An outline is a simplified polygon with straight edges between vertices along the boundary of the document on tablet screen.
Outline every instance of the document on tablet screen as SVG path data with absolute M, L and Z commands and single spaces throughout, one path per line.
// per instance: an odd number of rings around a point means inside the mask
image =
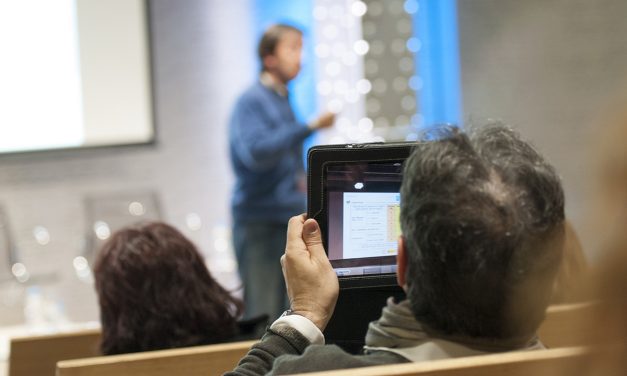
M 400 234 L 400 224 L 399 220 L 400 208 L 400 194 L 396 192 L 343 192 L 343 259 L 371 257 L 391 256 L 396 255 L 397 241 Z

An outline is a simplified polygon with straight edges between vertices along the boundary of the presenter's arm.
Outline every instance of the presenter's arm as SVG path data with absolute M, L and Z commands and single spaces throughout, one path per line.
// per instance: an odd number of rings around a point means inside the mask
M 273 168 L 285 155 L 301 145 L 305 138 L 312 134 L 314 129 L 294 121 L 287 126 L 277 126 L 272 123 L 261 103 L 250 99 L 238 103 L 236 112 L 231 121 L 232 142 L 241 160 L 252 170 L 262 171 Z
M 231 125 L 234 139 L 232 140 L 241 159 L 250 169 L 262 171 L 273 168 L 283 156 L 301 145 L 305 138 L 317 130 L 331 127 L 335 120 L 335 114 L 330 112 L 324 113 L 307 125 L 295 121 L 285 126 L 276 127 L 272 124 L 262 103 L 252 98 L 245 98 L 238 103 Z
M 336 114 L 332 112 L 324 112 L 317 118 L 308 124 L 308 127 L 313 130 L 323 129 L 328 128 L 332 126 L 335 120 Z

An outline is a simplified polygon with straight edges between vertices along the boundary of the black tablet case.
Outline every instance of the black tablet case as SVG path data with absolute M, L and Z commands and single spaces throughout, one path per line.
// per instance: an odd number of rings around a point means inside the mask
M 338 345 L 347 351 L 354 354 L 359 353 L 364 343 L 368 323 L 379 318 L 388 298 L 393 297 L 398 301 L 405 299 L 405 294 L 396 282 L 396 276 L 392 274 L 366 276 L 348 277 L 340 277 L 340 292 L 334 313 L 324 333 L 326 343 Z M 316 219 L 319 223 L 323 234 L 328 234 L 326 219 L 321 217 L 326 215 L 323 193 L 324 189 L 324 168 L 327 163 L 362 161 L 381 162 L 395 160 L 403 160 L 408 157 L 416 143 L 404 142 L 400 143 L 381 143 L 315 146 L 308 151 L 308 194 L 307 199 L 308 217 Z

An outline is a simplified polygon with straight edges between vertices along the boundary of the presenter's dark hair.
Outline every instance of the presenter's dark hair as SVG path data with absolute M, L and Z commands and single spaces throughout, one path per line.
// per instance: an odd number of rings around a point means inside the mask
M 296 27 L 286 24 L 276 24 L 269 27 L 263 34 L 259 42 L 258 47 L 258 56 L 260 60 L 260 64 L 262 68 L 262 72 L 266 70 L 264 63 L 264 57 L 275 54 L 276 47 L 279 42 L 284 35 L 289 32 L 295 32 L 302 35 L 302 31 Z
M 406 162 L 401 192 L 401 226 L 408 256 L 407 276 L 408 295 L 415 317 L 428 328 L 453 337 L 477 337 L 492 339 L 528 340 L 537 330 L 550 299 L 553 280 L 561 258 L 564 227 L 564 196 L 560 180 L 555 171 L 536 150 L 509 128 L 499 125 L 490 125 L 478 129 L 469 136 L 454 128 L 447 129 L 445 136 L 437 141 L 418 143 L 414 152 Z
M 236 334 L 237 326 L 236 321 L 243 308 L 243 303 L 229 294 L 210 274 L 201 256 L 194 245 L 176 229 L 164 223 L 154 222 L 129 227 L 116 232 L 103 246 L 97 256 L 94 267 L 95 285 L 99 300 L 102 329 L 101 351 L 104 355 L 136 352 L 216 343 L 228 340 Z

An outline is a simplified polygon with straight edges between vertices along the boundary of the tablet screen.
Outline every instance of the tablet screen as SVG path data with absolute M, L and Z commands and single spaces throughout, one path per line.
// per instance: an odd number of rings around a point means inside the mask
M 325 168 L 326 179 L 324 188 L 327 199 L 328 227 L 328 256 L 338 276 L 357 276 L 361 275 L 395 273 L 396 265 L 397 242 L 400 235 L 400 195 L 399 191 L 402 177 L 402 161 L 390 161 L 392 162 L 354 163 L 338 163 L 328 164 Z

